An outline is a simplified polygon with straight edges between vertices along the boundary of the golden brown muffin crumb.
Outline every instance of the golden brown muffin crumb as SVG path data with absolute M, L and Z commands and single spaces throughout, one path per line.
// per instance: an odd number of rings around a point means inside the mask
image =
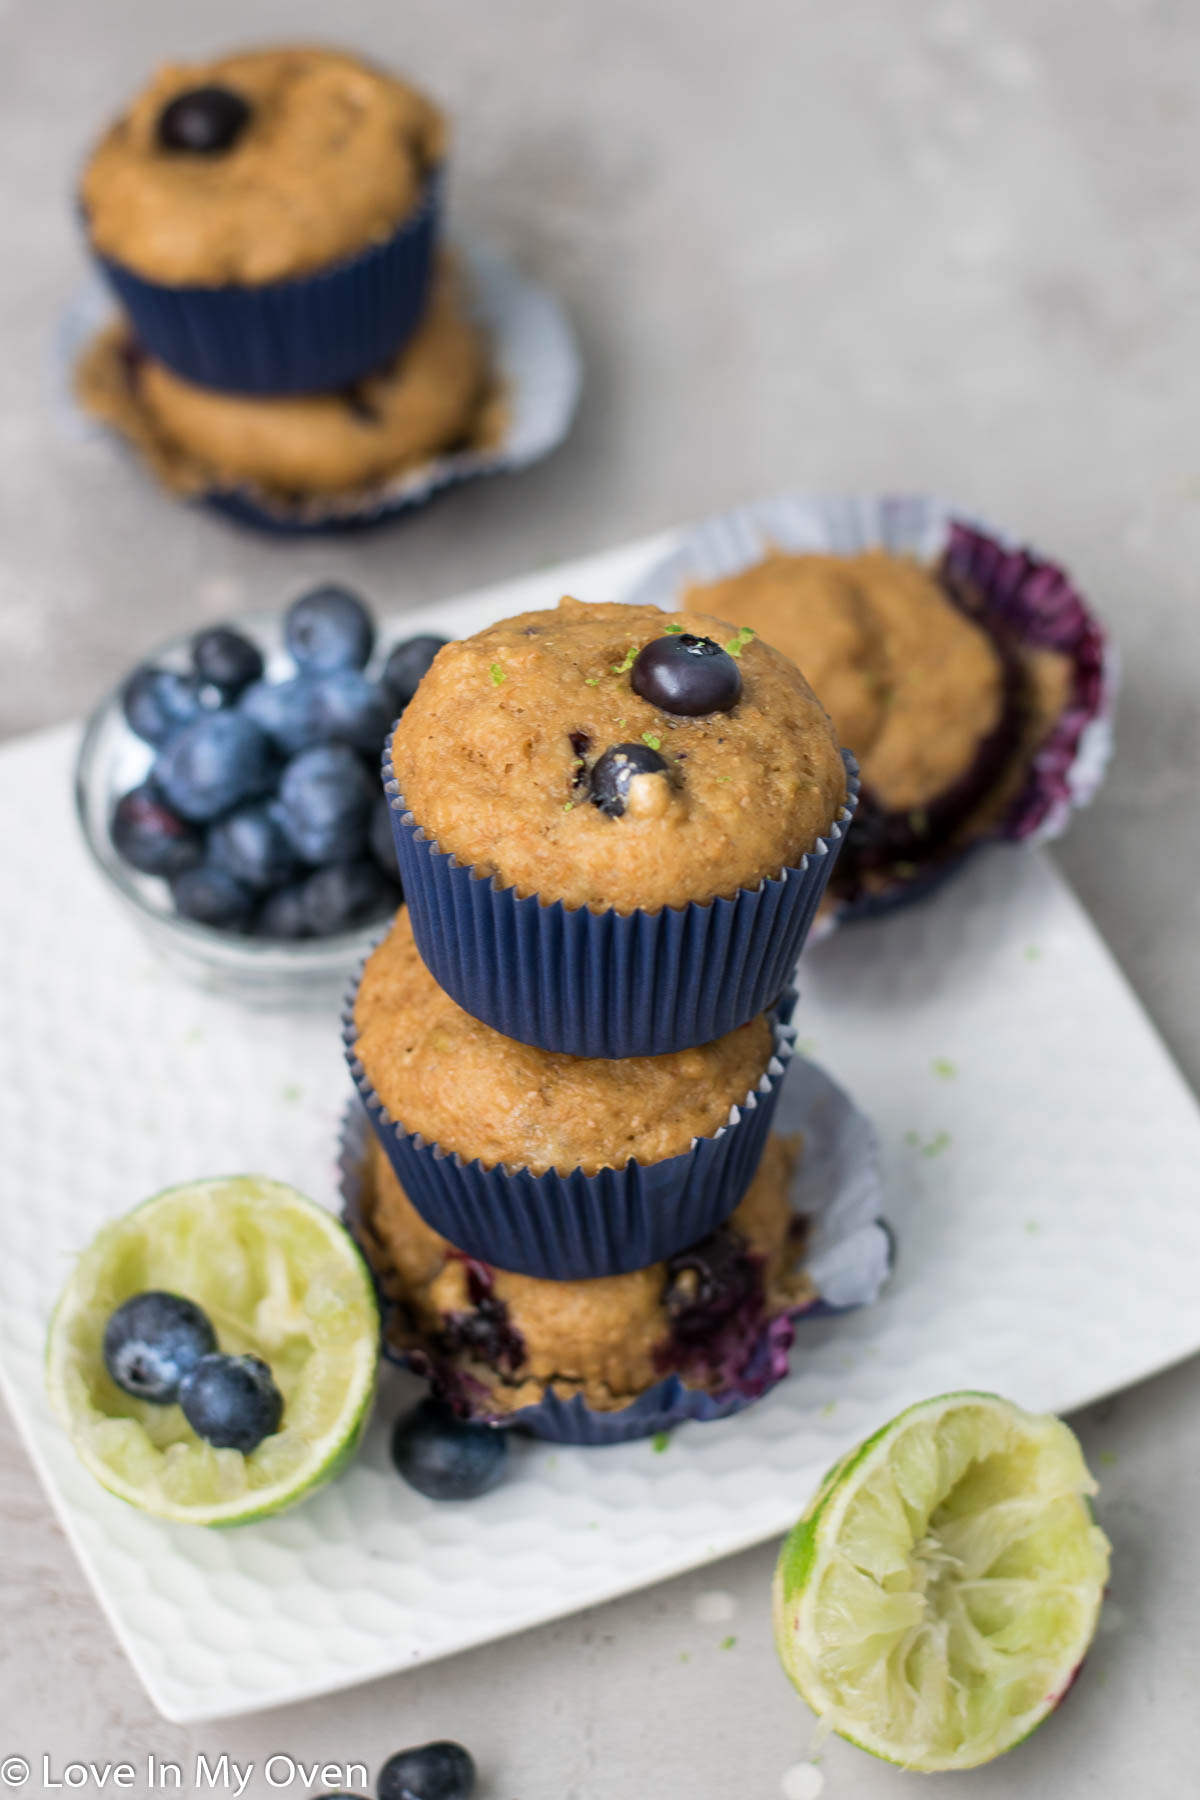
M 852 556 L 771 552 L 754 567 L 717 583 L 693 586 L 684 596 L 685 605 L 720 610 L 738 623 L 750 624 L 797 662 L 830 712 L 839 735 L 859 760 L 864 786 L 885 811 L 900 813 L 927 805 L 964 773 L 999 721 L 1005 698 L 1003 663 L 987 633 L 956 606 L 933 574 L 911 559 L 876 550 Z
M 367 490 L 454 448 L 487 446 L 502 430 L 502 412 L 483 339 L 464 312 L 453 282 L 442 280 L 424 322 L 393 365 L 338 393 L 264 398 L 229 395 L 188 383 L 154 360 L 135 353 L 124 326 L 117 323 L 101 333 L 85 351 L 76 373 L 76 389 L 83 407 L 131 440 L 159 479 L 171 490 L 184 495 L 240 486 L 286 501 L 298 496 L 316 499 Z

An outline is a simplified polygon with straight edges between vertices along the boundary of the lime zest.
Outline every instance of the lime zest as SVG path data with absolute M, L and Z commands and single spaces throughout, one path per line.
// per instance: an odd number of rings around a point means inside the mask
M 628 671 L 632 666 L 639 652 L 639 647 L 631 642 L 623 659 L 620 663 L 611 665 L 612 674 L 620 675 Z
M 756 634 L 752 628 L 743 625 L 738 631 L 735 637 L 727 642 L 724 647 L 727 653 L 736 658 L 740 658 L 744 647 L 753 639 Z
M 493 662 L 490 666 L 490 677 L 493 685 L 497 687 L 503 683 L 506 678 L 505 672 L 501 664 L 497 662 Z
M 662 741 L 660 737 L 651 731 L 646 731 L 642 733 L 642 741 L 649 747 L 656 752 L 660 750 Z

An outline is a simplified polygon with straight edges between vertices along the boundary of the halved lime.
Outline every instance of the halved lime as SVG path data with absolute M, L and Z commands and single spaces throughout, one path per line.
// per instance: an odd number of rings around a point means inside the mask
M 378 1355 L 379 1319 L 372 1279 L 352 1239 L 336 1218 L 288 1186 L 255 1175 L 201 1181 L 167 1189 L 101 1231 L 81 1257 L 55 1308 L 47 1342 L 47 1387 L 51 1403 L 86 1467 L 111 1492 L 158 1517 L 205 1525 L 239 1524 L 282 1511 L 334 1476 L 352 1456 L 371 1409 Z M 214 1324 L 222 1352 L 255 1354 L 267 1361 L 285 1400 L 281 1428 L 248 1454 L 212 1447 L 194 1434 L 177 1405 L 151 1405 L 118 1389 L 105 1368 L 101 1344 L 109 1315 L 130 1296 L 149 1289 L 173 1291 L 199 1303 Z
M 1025 1738 L 1055 1706 L 1071 1684 L 1093 1637 L 1108 1575 L 1110 1545 L 1094 1521 L 1088 1499 L 1096 1490 L 1073 1432 L 1054 1417 L 1032 1415 L 995 1396 L 959 1392 L 914 1405 L 832 1468 L 782 1549 L 774 1589 L 776 1645 L 785 1670 L 807 1702 L 836 1732 L 878 1756 L 919 1771 L 963 1769 L 985 1763 Z

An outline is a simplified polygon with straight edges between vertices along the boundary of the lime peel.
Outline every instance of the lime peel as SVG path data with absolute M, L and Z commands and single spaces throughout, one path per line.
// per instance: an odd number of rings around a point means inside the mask
M 991 1760 L 1029 1735 L 1069 1689 L 1093 1637 L 1108 1576 L 1109 1544 L 1095 1523 L 1089 1501 L 1096 1488 L 1072 1431 L 1057 1419 L 1029 1414 L 995 1396 L 961 1392 L 914 1405 L 831 1468 L 781 1552 L 774 1588 L 776 1645 L 786 1672 L 808 1703 L 830 1729 L 879 1757 L 924 1772 L 970 1768 Z
M 374 1285 L 359 1250 L 337 1219 L 287 1185 L 257 1176 L 237 1176 L 187 1184 L 166 1190 L 103 1229 L 83 1253 L 55 1308 L 47 1339 L 46 1380 L 49 1401 L 87 1469 L 111 1493 L 149 1513 L 176 1522 L 210 1525 L 241 1524 L 280 1513 L 333 1478 L 351 1460 L 369 1418 L 378 1361 L 379 1317 Z M 152 1286 L 184 1294 L 201 1305 L 215 1322 L 223 1351 L 258 1354 L 268 1361 L 285 1399 L 282 1427 L 249 1454 L 211 1448 L 192 1433 L 178 1406 L 151 1406 L 115 1387 L 103 1364 L 102 1341 L 106 1320 L 121 1301 Z

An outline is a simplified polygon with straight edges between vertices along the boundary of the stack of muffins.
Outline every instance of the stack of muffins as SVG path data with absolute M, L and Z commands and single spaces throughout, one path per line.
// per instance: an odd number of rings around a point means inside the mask
M 496 423 L 485 344 L 468 317 L 452 271 L 438 259 L 437 240 L 446 147 L 445 121 L 432 102 L 410 85 L 353 57 L 326 49 L 283 47 L 233 54 L 202 65 L 164 67 L 103 136 L 83 172 L 81 207 L 90 244 L 122 307 L 122 318 L 96 338 L 80 361 L 76 383 L 83 403 L 134 442 L 166 485 L 183 494 L 251 493 L 268 506 L 368 491 L 449 449 L 486 440 Z
M 791 1049 L 789 981 L 853 810 L 857 781 L 824 712 L 796 667 L 753 635 L 703 615 L 564 600 L 556 611 L 523 614 L 442 649 L 392 735 L 384 770 L 407 906 L 364 967 L 344 1020 L 347 1055 L 372 1128 L 353 1221 L 390 1301 L 389 1347 L 426 1374 L 463 1415 L 573 1442 L 611 1442 L 738 1410 L 786 1373 L 792 1316 L 813 1298 L 789 1187 L 801 1147 L 770 1135 L 771 1120 Z

